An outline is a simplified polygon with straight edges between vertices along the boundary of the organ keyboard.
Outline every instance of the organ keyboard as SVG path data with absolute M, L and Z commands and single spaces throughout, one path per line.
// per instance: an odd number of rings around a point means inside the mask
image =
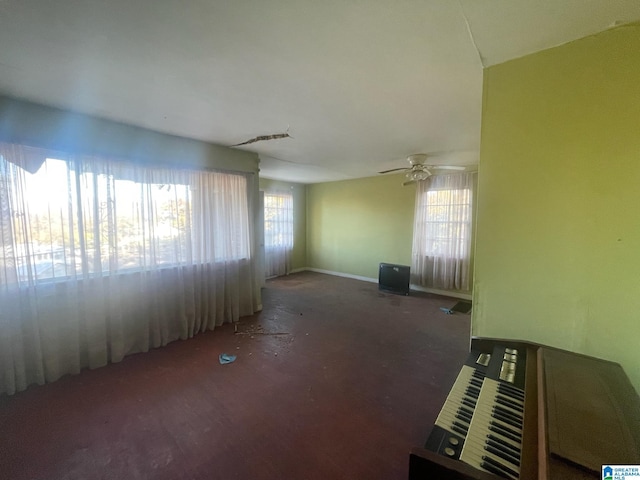
M 503 478 L 528 480 L 600 478 L 601 464 L 640 464 L 640 400 L 620 366 L 611 362 L 527 342 L 474 338 L 470 355 L 458 375 L 438 415 L 424 448 L 415 448 L 411 451 L 409 479 L 476 480 Z

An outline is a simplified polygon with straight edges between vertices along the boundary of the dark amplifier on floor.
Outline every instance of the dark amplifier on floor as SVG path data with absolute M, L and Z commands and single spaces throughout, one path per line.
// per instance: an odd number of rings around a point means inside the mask
M 387 292 L 405 295 L 409 295 L 410 271 L 410 267 L 408 266 L 384 263 L 380 263 L 379 268 L 379 289 Z

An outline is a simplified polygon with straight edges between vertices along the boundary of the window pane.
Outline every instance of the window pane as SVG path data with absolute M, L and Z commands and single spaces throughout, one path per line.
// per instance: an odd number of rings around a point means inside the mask
M 424 239 L 424 253 L 429 256 L 440 256 L 450 258 L 462 258 L 467 254 L 456 249 L 456 245 L 467 242 L 471 228 L 471 193 L 469 189 L 454 189 L 450 190 L 433 190 L 425 192 L 419 206 L 425 210 L 424 222 L 420 222 L 416 227 L 425 232 Z
M 65 160 L 47 158 L 36 173 L 29 172 L 0 156 L 0 239 L 2 243 L 0 262 L 0 283 L 29 283 L 81 275 L 103 275 L 120 272 L 194 263 L 194 257 L 200 262 L 224 261 L 249 258 L 250 244 L 246 178 L 242 175 L 213 172 L 184 172 L 156 169 L 114 167 L 106 162 L 71 163 Z M 194 223 L 194 215 L 200 216 Z
M 264 205 L 264 212 L 265 224 L 264 231 L 266 247 L 293 247 L 293 222 L 292 207 L 293 203 L 291 194 L 265 194 Z

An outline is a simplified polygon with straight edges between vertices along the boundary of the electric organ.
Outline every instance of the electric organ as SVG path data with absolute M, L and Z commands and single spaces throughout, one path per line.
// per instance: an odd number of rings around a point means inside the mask
M 640 399 L 620 366 L 612 362 L 528 342 L 495 339 L 473 338 L 471 352 L 448 395 L 424 447 L 411 449 L 409 479 L 460 480 L 518 479 L 529 480 L 556 479 L 561 480 L 601 478 L 601 465 L 640 465 Z

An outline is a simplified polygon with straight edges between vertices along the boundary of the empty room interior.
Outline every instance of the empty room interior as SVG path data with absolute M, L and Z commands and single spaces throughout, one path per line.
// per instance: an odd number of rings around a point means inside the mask
M 366 1 L 211 1 L 163 2 L 6 0 L 0 6 L 0 477 L 10 479 L 537 479 L 620 478 L 624 464 L 640 479 L 640 221 L 634 213 L 640 200 L 640 3 L 635 0 L 473 0 L 405 2 Z

